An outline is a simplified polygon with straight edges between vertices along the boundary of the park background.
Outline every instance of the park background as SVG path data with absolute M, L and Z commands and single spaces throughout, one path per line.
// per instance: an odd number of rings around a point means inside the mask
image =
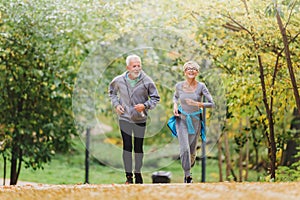
M 121 140 L 115 117 L 106 92 L 108 84 L 114 76 L 124 71 L 124 58 L 130 53 L 137 53 L 142 57 L 144 70 L 155 80 L 162 99 L 158 108 L 151 112 L 151 122 L 147 129 L 148 137 L 145 141 L 145 182 L 151 183 L 151 173 L 159 170 L 172 171 L 172 182 L 182 183 L 182 173 L 176 147 L 176 139 L 172 138 L 166 124 L 167 120 L 172 114 L 172 97 L 174 84 L 184 78 L 180 68 L 184 62 L 192 59 L 197 61 L 201 66 L 198 80 L 206 83 L 216 102 L 216 108 L 206 111 L 207 137 L 207 182 L 230 181 L 299 181 L 299 121 L 300 100 L 298 91 L 300 47 L 299 42 L 299 0 L 273 1 L 244 0 L 222 1 L 133 1 L 82 1 L 74 0 L 60 1 L 30 1 L 11 0 L 0 3 L 0 26 L 1 30 L 0 45 L 0 83 L 1 91 L 0 144 L 1 160 L 0 167 L 3 179 L 9 178 L 12 185 L 17 184 L 18 180 L 49 184 L 76 184 L 85 182 L 85 150 L 86 134 L 88 130 L 92 132 L 90 136 L 90 183 L 124 183 L 120 156 Z M 200 158 L 193 171 L 196 182 L 200 182 L 201 170 Z

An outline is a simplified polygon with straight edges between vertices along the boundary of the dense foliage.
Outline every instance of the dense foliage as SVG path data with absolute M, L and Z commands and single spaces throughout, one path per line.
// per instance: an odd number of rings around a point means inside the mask
M 228 134 L 232 160 L 249 160 L 246 168 L 263 166 L 268 173 L 270 160 L 276 166 L 281 165 L 288 141 L 300 134 L 296 131 L 291 131 L 292 111 L 297 105 L 295 90 L 287 65 L 287 56 L 276 16 L 279 11 L 286 30 L 292 66 L 297 80 L 299 75 L 299 4 L 299 0 L 271 1 L 217 1 L 188 1 L 182 2 L 177 0 L 161 1 L 83 1 L 75 0 L 37 1 L 10 0 L 0 3 L 0 87 L 1 91 L 0 100 L 1 154 L 11 161 L 11 184 L 16 183 L 20 171 L 20 163 L 24 162 L 26 167 L 40 168 L 58 151 L 66 152 L 70 147 L 73 136 L 81 132 L 83 128 L 94 126 L 96 121 L 115 126 L 114 117 L 107 94 L 107 85 L 112 78 L 124 71 L 124 58 L 130 53 L 136 53 L 142 56 L 144 69 L 154 80 L 158 87 L 162 100 L 158 109 L 154 111 L 148 131 L 152 137 L 147 140 L 147 144 L 160 143 L 169 143 L 169 133 L 165 125 L 166 121 L 171 114 L 173 86 L 176 82 L 184 79 L 180 67 L 185 61 L 193 59 L 201 64 L 200 80 L 206 83 L 214 97 L 217 107 L 207 113 L 208 137 L 213 148 L 223 134 Z

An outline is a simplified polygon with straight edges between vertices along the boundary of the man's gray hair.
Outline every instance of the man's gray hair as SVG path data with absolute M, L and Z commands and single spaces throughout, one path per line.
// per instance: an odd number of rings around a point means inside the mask
M 126 61 L 126 63 L 127 67 L 129 65 L 131 60 L 136 59 L 138 59 L 141 63 L 141 58 L 137 55 L 135 54 L 134 54 L 127 56 Z

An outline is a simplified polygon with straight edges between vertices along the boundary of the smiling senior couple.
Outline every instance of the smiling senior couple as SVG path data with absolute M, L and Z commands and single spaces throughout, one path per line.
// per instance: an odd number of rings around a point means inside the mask
M 141 170 L 143 163 L 143 143 L 146 126 L 148 111 L 155 108 L 160 99 L 157 89 L 153 81 L 142 69 L 142 65 L 141 58 L 137 55 L 133 54 L 126 57 L 126 71 L 122 74 L 115 77 L 109 85 L 109 95 L 112 104 L 118 116 L 119 125 L 123 143 L 123 153 L 122 157 L 126 176 L 126 184 L 132 184 L 134 174 L 135 184 L 142 184 L 143 180 Z M 191 169 L 195 162 L 196 157 L 197 139 L 201 133 L 201 112 L 203 108 L 214 107 L 214 101 L 209 91 L 204 83 L 196 80 L 198 74 L 200 69 L 199 65 L 193 61 L 188 61 L 183 66 L 183 72 L 186 80 L 176 83 L 173 99 L 174 129 L 179 142 L 181 164 L 184 172 L 184 183 L 192 183 Z M 134 172 L 133 169 L 133 161 L 132 150 L 134 150 Z M 202 103 L 203 95 L 206 97 L 207 101 Z

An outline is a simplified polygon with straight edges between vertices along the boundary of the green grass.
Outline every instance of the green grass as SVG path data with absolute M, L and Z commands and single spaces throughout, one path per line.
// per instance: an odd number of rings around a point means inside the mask
M 85 150 L 84 145 L 80 139 L 74 141 L 76 150 L 72 153 L 64 155 L 60 154 L 56 155 L 49 164 L 44 165 L 44 169 L 35 170 L 22 168 L 19 181 L 24 181 L 41 183 L 46 184 L 80 184 L 85 183 Z M 117 168 L 102 166 L 93 157 L 90 159 L 89 176 L 89 184 L 103 184 L 124 183 L 125 179 L 124 173 L 122 168 Z M 152 179 L 151 176 L 154 171 L 168 171 L 172 173 L 171 182 L 174 183 L 182 183 L 183 179 L 183 173 L 179 159 L 168 163 L 165 167 L 153 168 L 153 171 L 147 170 L 143 172 L 144 182 L 147 183 L 152 183 Z M 207 159 L 206 174 L 206 182 L 219 182 L 218 173 L 218 166 L 216 160 Z M 194 182 L 201 182 L 201 163 L 197 162 L 192 171 Z M 257 181 L 257 173 L 250 171 L 249 177 L 249 181 Z M 0 164 L 0 169 L 3 175 L 3 162 L 1 159 Z M 6 177 L 9 178 L 9 166 L 7 166 L 7 173 Z

